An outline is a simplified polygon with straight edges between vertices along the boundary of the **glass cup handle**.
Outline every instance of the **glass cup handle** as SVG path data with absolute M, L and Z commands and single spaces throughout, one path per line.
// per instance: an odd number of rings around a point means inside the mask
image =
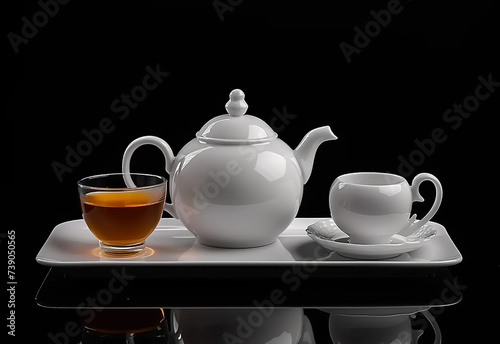
M 425 216 L 419 221 L 415 221 L 417 215 L 413 215 L 408 222 L 407 226 L 398 233 L 402 235 L 409 235 L 415 232 L 429 221 L 435 214 L 440 207 L 443 195 L 443 191 L 442 186 L 438 179 L 434 175 L 427 173 L 420 173 L 414 177 L 411 186 L 412 202 L 423 202 L 424 198 L 420 195 L 419 191 L 419 187 L 422 182 L 426 181 L 430 181 L 434 184 L 436 191 L 435 199 L 433 204 L 431 208 Z
M 123 173 L 128 174 L 130 173 L 130 164 L 131 158 L 136 149 L 143 145 L 149 144 L 155 146 L 161 150 L 165 158 L 166 164 L 165 168 L 166 172 L 170 174 L 175 158 L 172 150 L 168 144 L 162 139 L 154 136 L 144 136 L 134 140 L 129 144 L 124 153 L 122 161 L 122 169 Z M 164 203 L 164 210 L 170 214 L 175 218 L 178 218 L 172 203 Z M 129 175 L 125 175 L 125 182 L 128 187 L 136 187 Z

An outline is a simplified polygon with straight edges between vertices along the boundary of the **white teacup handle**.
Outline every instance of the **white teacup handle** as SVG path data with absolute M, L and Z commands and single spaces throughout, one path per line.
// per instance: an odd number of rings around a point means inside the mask
M 414 177 L 411 185 L 412 201 L 422 202 L 424 199 L 419 192 L 419 187 L 422 182 L 426 181 L 430 181 L 434 184 L 436 191 L 435 199 L 433 204 L 431 208 L 427 214 L 423 218 L 415 223 L 416 215 L 413 215 L 410 219 L 408 223 L 398 234 L 406 236 L 413 233 L 427 223 L 435 214 L 440 207 L 443 195 L 443 190 L 441 184 L 437 178 L 433 175 L 428 173 L 420 173 Z
M 166 172 L 170 174 L 173 164 L 175 157 L 172 150 L 168 144 L 162 139 L 154 136 L 144 136 L 134 140 L 129 144 L 124 153 L 122 161 L 122 171 L 126 174 L 130 174 L 130 164 L 131 158 L 136 149 L 143 145 L 149 144 L 158 147 L 162 152 L 165 158 L 166 162 L 166 167 L 165 165 Z M 177 217 L 174 207 L 171 203 L 164 203 L 164 210 L 171 214 L 174 218 L 178 218 Z M 136 187 L 129 175 L 124 175 L 125 182 L 128 187 Z

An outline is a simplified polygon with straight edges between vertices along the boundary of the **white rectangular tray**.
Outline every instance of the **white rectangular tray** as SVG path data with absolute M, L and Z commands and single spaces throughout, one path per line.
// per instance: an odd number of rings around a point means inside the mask
M 55 227 L 36 257 L 37 262 L 43 265 L 55 267 L 101 266 L 160 266 L 205 265 L 234 265 L 257 266 L 279 265 L 285 266 L 317 264 L 323 266 L 408 266 L 431 267 L 455 265 L 462 261 L 462 256 L 452 241 L 446 230 L 442 225 L 434 223 L 438 231 L 436 237 L 426 242 L 421 248 L 391 259 L 379 260 L 356 260 L 343 257 L 337 254 L 331 254 L 309 238 L 305 231 L 308 226 L 322 218 L 296 218 L 272 245 L 247 249 L 229 249 L 209 247 L 199 244 L 194 236 L 177 219 L 162 218 L 158 226 L 147 240 L 145 253 L 135 257 L 121 258 L 103 256 L 98 246 L 98 241 L 90 231 L 83 220 L 75 220 L 62 223 Z

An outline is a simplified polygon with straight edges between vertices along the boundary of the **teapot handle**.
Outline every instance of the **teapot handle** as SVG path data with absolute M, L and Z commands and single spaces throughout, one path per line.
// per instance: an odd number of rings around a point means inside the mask
M 136 149 L 143 145 L 149 144 L 158 147 L 162 152 L 165 158 L 166 162 L 166 167 L 165 165 L 166 172 L 170 174 L 173 164 L 175 157 L 172 150 L 168 144 L 162 139 L 154 136 L 144 136 L 134 140 L 129 144 L 124 153 L 122 161 L 122 169 L 123 173 L 128 174 L 130 173 L 130 164 L 131 158 Z M 164 203 L 164 210 L 170 214 L 175 218 L 178 218 L 172 203 Z M 124 177 L 126 185 L 129 187 L 136 187 L 129 175 L 125 175 Z

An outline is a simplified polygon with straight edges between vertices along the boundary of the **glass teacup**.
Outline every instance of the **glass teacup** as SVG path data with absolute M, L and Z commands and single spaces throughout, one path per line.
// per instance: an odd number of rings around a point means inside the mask
M 87 177 L 78 181 L 79 196 L 84 219 L 89 228 L 98 240 L 101 250 L 107 253 L 118 254 L 133 254 L 143 251 L 146 239 L 156 227 L 161 217 L 166 194 L 166 178 L 149 174 L 131 173 L 126 174 L 134 181 L 135 187 L 127 187 L 124 178 L 127 176 L 123 173 L 111 173 Z

